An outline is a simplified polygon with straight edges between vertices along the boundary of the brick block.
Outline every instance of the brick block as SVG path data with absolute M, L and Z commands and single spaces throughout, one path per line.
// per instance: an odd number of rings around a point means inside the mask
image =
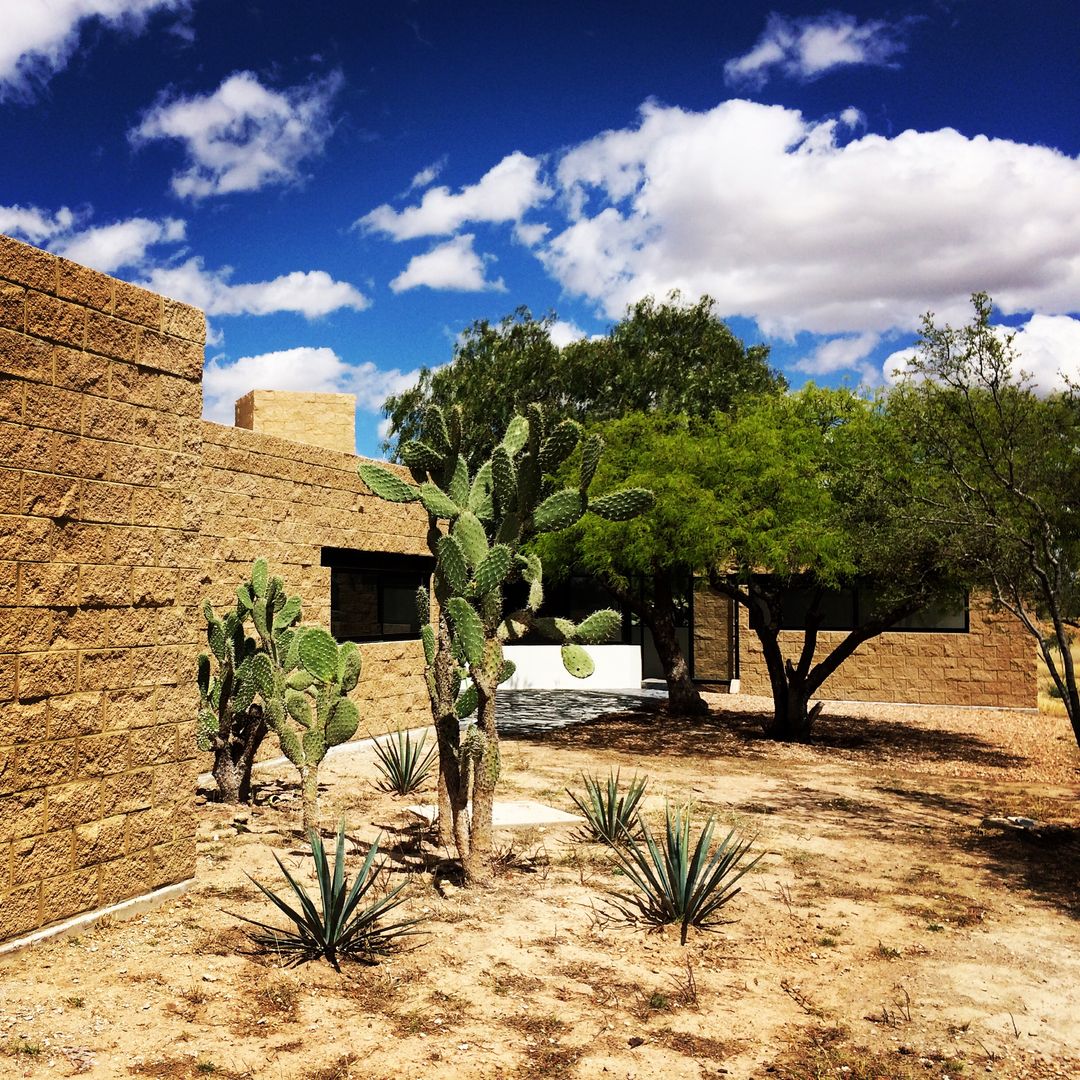
M 54 381 L 56 385 L 82 393 L 94 394 L 104 397 L 108 397 L 109 375 L 109 361 L 102 357 L 70 348 L 57 346 L 54 352 Z
M 101 694 L 72 694 L 51 698 L 48 703 L 47 714 L 48 739 L 71 739 L 99 734 L 104 729 L 104 703 Z
M 132 497 L 132 521 L 135 526 L 156 527 L 178 529 L 183 527 L 184 518 L 181 493 L 147 487 L 139 487 L 134 489 Z
M 120 732 L 108 732 L 104 734 L 81 737 L 77 743 L 77 765 L 78 779 L 96 778 L 127 771 L 129 754 L 127 734 Z
M 52 466 L 54 433 L 13 423 L 0 423 L 0 459 L 7 465 L 14 467 L 23 467 L 41 471 L 49 471 Z
M 176 725 L 166 724 L 136 729 L 130 733 L 129 748 L 131 767 L 135 768 L 143 766 L 156 765 L 176 761 L 179 755 Z
M 17 694 L 20 701 L 33 701 L 54 695 L 68 693 L 77 689 L 77 676 L 78 672 L 77 653 L 63 651 L 20 654 L 17 659 Z
M 33 426 L 64 432 L 79 433 L 82 423 L 83 396 L 75 392 L 63 388 L 43 385 L 28 384 L 23 415 L 26 424 Z
M 194 878 L 196 869 L 196 851 L 194 841 L 187 839 L 159 846 L 153 849 L 155 865 L 154 887 L 158 888 Z
M 37 606 L 60 607 L 74 606 L 78 603 L 79 593 L 78 583 L 79 573 L 77 565 L 45 562 L 25 562 L 20 565 L 20 599 L 23 606 Z
M 81 567 L 79 585 L 80 603 L 84 605 L 107 606 L 128 606 L 131 602 L 131 569 L 124 566 L 100 565 L 85 565 Z
M 175 602 L 177 589 L 177 571 L 167 569 L 142 567 L 134 569 L 132 575 L 132 594 L 134 606 L 146 606 L 171 605 Z
M 127 831 L 126 842 L 127 853 L 134 853 L 153 846 L 171 843 L 173 839 L 173 807 L 164 807 L 134 812 L 126 816 Z
M 162 297 L 126 282 L 116 281 L 115 286 L 114 314 L 118 317 L 154 330 L 160 330 L 162 318 Z
M 138 771 L 106 776 L 102 782 L 102 800 L 101 811 L 104 816 L 127 813 L 137 810 L 150 808 L 152 804 L 153 774 L 152 769 L 143 769 Z
M 42 910 L 43 918 L 51 922 L 65 919 L 80 913 L 90 911 L 99 906 L 98 873 L 97 868 L 89 868 L 47 880 L 42 883 Z
M 0 514 L 20 514 L 21 508 L 22 474 L 17 470 L 12 470 L 0 468 Z
M 58 261 L 58 277 L 56 293 L 59 297 L 99 311 L 107 311 L 111 309 L 113 301 L 113 279 L 105 274 L 60 257 Z
M 56 623 L 56 617 L 53 611 L 47 608 L 13 608 L 0 608 L 0 653 L 7 652 L 45 650 L 52 646 Z M 4 731 L 4 722 L 0 716 L 0 732 Z
M 93 397 L 89 397 L 85 399 L 81 434 L 98 439 L 126 442 L 131 440 L 134 427 L 134 407 L 122 402 Z
M 84 780 L 47 788 L 47 798 L 42 798 L 42 806 L 47 827 L 50 831 L 72 827 L 99 819 L 102 815 L 102 783 L 97 780 Z
M 31 335 L 58 343 L 82 349 L 85 341 L 87 312 L 85 308 L 32 289 L 26 296 L 26 332 Z
M 0 842 L 10 842 L 45 831 L 45 817 L 46 797 L 44 788 L 35 788 L 0 797 Z
M 14 760 L 10 762 L 4 775 L 0 777 L 0 784 L 10 793 L 46 787 L 53 784 L 61 784 L 74 779 L 76 756 L 75 743 L 70 741 L 52 742 L 42 741 L 21 744 L 15 751 Z
M 23 473 L 21 512 L 29 516 L 56 518 L 66 518 L 74 516 L 79 511 L 81 495 L 81 481 L 76 478 L 31 472 Z
M 141 365 L 192 380 L 198 380 L 202 374 L 204 358 L 204 350 L 202 345 L 179 338 L 150 331 L 143 331 L 138 356 Z
M 52 292 L 56 289 L 58 270 L 58 260 L 56 256 L 42 250 L 20 242 L 9 237 L 0 235 L 0 278 L 47 292 Z
M 85 347 L 90 352 L 121 361 L 134 362 L 138 352 L 139 328 L 130 323 L 103 313 L 92 311 L 87 316 Z
M 56 623 L 52 645 L 53 649 L 87 649 L 102 648 L 108 644 L 108 621 L 105 612 L 93 609 L 56 610 Z
M 0 281 L 0 326 L 21 333 L 25 328 L 25 303 L 26 291 L 23 287 L 6 283 Z
M 126 852 L 125 836 L 126 832 L 126 819 L 124 815 L 116 815 L 79 826 L 74 829 L 74 868 L 78 869 L 117 859 L 123 858 Z
M 205 344 L 206 336 L 206 319 L 204 313 L 199 309 L 169 298 L 165 298 L 163 330 L 169 334 L 197 344 L 201 346 Z
M 0 893 L 0 942 L 36 931 L 41 925 L 41 883 L 34 883 Z M 0 236 L 0 241 L 7 239 Z
M 0 373 L 0 420 L 20 422 L 24 416 L 24 400 L 26 383 L 9 375 Z M 2 355 L 2 346 L 0 346 L 0 355 Z
M 132 685 L 131 659 L 129 650 L 121 649 L 82 652 L 79 658 L 78 687 L 79 691 L 88 691 L 123 688 Z M 22 686 L 20 664 L 20 691 Z
M 20 885 L 65 873 L 73 869 L 73 835 L 70 829 L 21 839 L 14 843 L 12 851 L 12 877 L 14 886 Z
M 105 482 L 87 482 L 83 488 L 82 510 L 81 517 L 83 521 L 110 524 L 131 524 L 131 501 L 133 489 L 129 486 Z

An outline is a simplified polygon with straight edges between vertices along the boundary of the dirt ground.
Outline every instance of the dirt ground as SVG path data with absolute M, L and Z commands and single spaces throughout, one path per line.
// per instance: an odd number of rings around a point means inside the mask
M 1080 1077 L 1080 759 L 1064 719 L 1024 712 L 827 705 L 815 746 L 777 747 L 759 738 L 754 700 L 715 698 L 711 721 L 693 726 L 656 712 L 605 717 L 581 727 L 505 742 L 501 798 L 531 796 L 572 811 L 565 787 L 581 788 L 580 772 L 647 773 L 649 817 L 662 820 L 665 799 L 740 829 L 765 854 L 716 933 L 693 932 L 685 949 L 673 931 L 650 934 L 600 920 L 603 891 L 623 883 L 604 848 L 574 840 L 568 827 L 500 834 L 502 868 L 494 889 L 478 892 L 434 885 L 431 868 L 441 857 L 398 801 L 375 790 L 371 749 L 337 755 L 324 765 L 323 818 L 329 830 L 342 815 L 359 845 L 383 835 L 388 881 L 407 881 L 407 913 L 427 918 L 421 946 L 373 967 L 347 964 L 340 975 L 323 962 L 288 969 L 252 952 L 234 912 L 270 921 L 272 911 L 244 874 L 279 888 L 272 851 L 301 873 L 310 865 L 296 830 L 300 810 L 287 770 L 262 773 L 254 808 L 200 807 L 198 880 L 185 896 L 147 914 L 0 958 L 0 1076 L 336 1078 L 745 1078 L 878 1080 L 882 1078 Z M 1001 814 L 1032 817 L 1047 827 L 1021 834 L 983 823 Z

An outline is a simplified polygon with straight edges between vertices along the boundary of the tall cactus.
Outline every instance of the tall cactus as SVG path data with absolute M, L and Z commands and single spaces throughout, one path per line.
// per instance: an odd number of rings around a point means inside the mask
M 200 696 L 196 735 L 199 749 L 215 753 L 212 772 L 224 802 L 249 802 L 251 771 L 257 752 L 268 730 L 263 705 L 255 701 L 257 690 L 253 674 L 257 656 L 264 654 L 275 660 L 287 646 L 291 628 L 300 616 L 300 598 L 286 599 L 280 578 L 270 579 L 266 560 L 260 559 L 253 564 L 250 578 L 238 587 L 236 608 L 219 617 L 208 600 L 203 607 L 210 653 L 200 655 L 198 662 L 198 681 Z M 248 636 L 248 622 L 254 623 L 255 636 Z
M 534 628 L 561 643 L 563 663 L 572 675 L 584 678 L 593 672 L 592 660 L 582 646 L 609 640 L 621 620 L 615 611 L 598 612 L 581 623 L 537 618 L 543 599 L 543 570 L 539 557 L 525 550 L 529 540 L 538 533 L 568 527 L 589 511 L 621 521 L 651 507 L 652 493 L 636 488 L 606 496 L 590 505 L 588 493 L 603 446 L 596 436 L 583 445 L 578 487 L 555 491 L 550 477 L 575 450 L 581 437 L 580 425 L 570 420 L 552 426 L 539 405 L 514 418 L 488 461 L 471 474 L 462 448 L 461 411 L 428 407 L 420 439 L 405 444 L 400 451 L 416 482 L 413 486 L 380 465 L 361 464 L 360 476 L 374 494 L 393 502 L 421 502 L 429 516 L 428 544 L 436 560 L 435 583 L 436 614 L 432 616 L 424 596 L 420 603 L 427 683 L 439 742 L 441 840 L 456 844 L 468 882 L 484 881 L 490 875 L 493 800 L 500 767 L 495 701 L 496 687 L 511 676 L 514 666 L 504 658 L 502 644 L 520 638 Z M 504 587 L 521 580 L 528 584 L 526 605 L 510 613 L 504 612 Z M 475 712 L 478 719 L 459 738 L 459 721 Z M 472 685 L 461 692 L 466 676 Z

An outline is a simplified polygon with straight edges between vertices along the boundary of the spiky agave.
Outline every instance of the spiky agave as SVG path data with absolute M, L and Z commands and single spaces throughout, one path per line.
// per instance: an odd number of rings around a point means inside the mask
M 413 741 L 411 732 L 399 729 L 383 742 L 374 741 L 374 749 L 378 759 L 376 766 L 383 778 L 375 784 L 380 790 L 400 795 L 407 795 L 418 789 L 430 775 L 434 766 L 437 749 L 436 745 L 429 746 L 424 753 L 428 733 L 422 732 L 417 740 Z
M 716 820 L 711 814 L 702 828 L 695 845 L 691 843 L 691 813 L 666 807 L 665 831 L 659 843 L 647 826 L 643 824 L 641 840 L 627 835 L 624 846 L 613 848 L 623 872 L 636 891 L 610 891 L 606 898 L 618 918 L 632 924 L 643 924 L 655 928 L 676 923 L 680 925 L 680 943 L 685 945 L 690 925 L 712 931 L 721 921 L 718 912 L 742 890 L 736 883 L 762 858 L 761 853 L 748 863 L 742 862 L 753 842 L 737 837 L 734 829 L 710 852 Z
M 417 933 L 415 927 L 424 920 L 415 918 L 386 923 L 385 917 L 404 902 L 399 896 L 405 883 L 364 904 L 375 883 L 383 864 L 375 865 L 378 848 L 377 839 L 370 847 L 358 874 L 350 886 L 346 879 L 344 854 L 345 826 L 342 820 L 337 831 L 334 866 L 332 871 L 320 836 L 314 831 L 308 834 L 319 887 L 318 905 L 275 854 L 275 859 L 300 906 L 294 907 L 255 879 L 249 879 L 293 924 L 293 928 L 280 928 L 230 912 L 233 916 L 258 928 L 248 936 L 259 947 L 283 956 L 288 964 L 297 964 L 322 957 L 340 971 L 339 960 L 347 957 L 373 964 L 378 956 L 387 955 L 400 946 L 402 938 Z
M 613 846 L 623 843 L 627 837 L 638 834 L 641 828 L 638 807 L 648 783 L 648 777 L 635 775 L 624 792 L 619 790 L 620 771 L 610 772 L 603 786 L 598 776 L 582 773 L 582 780 L 585 786 L 585 796 L 566 788 L 568 795 L 586 818 L 586 823 L 577 835 L 579 839 L 603 842 Z

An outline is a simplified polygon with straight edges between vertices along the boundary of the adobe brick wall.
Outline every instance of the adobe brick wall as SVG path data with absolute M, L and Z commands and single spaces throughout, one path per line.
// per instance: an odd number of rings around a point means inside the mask
M 350 454 L 355 453 L 355 426 L 356 396 L 351 394 L 311 393 L 254 389 L 245 395 L 235 404 L 235 426 L 300 443 L 322 447 Z
M 268 559 L 272 573 L 282 576 L 290 595 L 299 595 L 304 602 L 304 621 L 330 626 L 330 569 L 320 565 L 322 546 L 426 556 L 426 515 L 418 504 L 391 504 L 369 494 L 358 477 L 356 455 L 305 445 L 265 434 L 204 422 L 201 429 L 202 458 L 199 480 L 204 539 L 210 561 L 203 588 L 217 608 L 234 605 L 236 585 L 249 576 L 252 561 L 260 555 Z M 362 643 L 363 672 L 353 696 L 361 708 L 361 722 L 356 739 L 390 730 L 400 725 L 422 726 L 430 722 L 429 700 L 423 678 L 422 645 L 418 641 Z M 278 753 L 272 735 L 264 748 L 267 754 Z M 200 612 L 190 613 L 205 628 Z
M 733 630 L 731 604 L 728 598 L 707 587 L 695 590 L 693 601 L 693 676 L 696 681 L 709 682 L 725 682 L 733 677 Z
M 816 699 L 1000 707 L 1037 708 L 1036 659 L 1032 642 L 1007 612 L 995 612 L 973 597 L 970 608 L 970 633 L 888 632 L 866 642 L 826 681 Z M 746 609 L 740 606 L 740 663 L 741 693 L 770 696 L 768 676 L 757 637 L 749 630 Z M 796 661 L 803 637 L 800 631 L 785 631 L 780 634 L 784 655 Z M 823 656 L 846 635 L 836 631 L 819 633 L 818 656 Z
M 206 324 L 201 312 L 0 236 L 0 940 L 188 878 L 194 871 L 193 785 L 195 776 L 190 661 L 198 630 L 185 615 L 197 601 L 202 560 L 198 504 L 193 497 L 201 443 L 201 377 Z

